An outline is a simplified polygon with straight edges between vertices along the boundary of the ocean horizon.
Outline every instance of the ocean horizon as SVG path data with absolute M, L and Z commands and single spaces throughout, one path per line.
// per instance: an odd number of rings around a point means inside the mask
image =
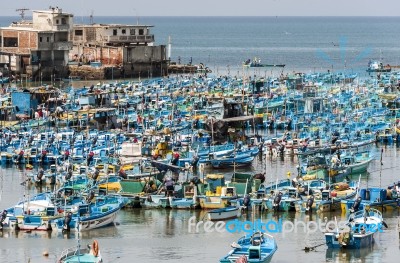
M 217 74 L 241 75 L 247 73 L 242 66 L 242 62 L 248 59 L 259 58 L 264 64 L 286 64 L 283 73 L 298 71 L 307 73 L 332 71 L 337 72 L 356 73 L 362 76 L 368 77 L 366 70 L 369 60 L 380 60 L 383 64 L 400 65 L 400 35 L 400 17 L 363 16 L 195 16 L 93 16 L 93 22 L 107 24 L 138 24 L 154 26 L 151 30 L 155 37 L 155 45 L 167 45 L 169 37 L 171 38 L 171 60 L 185 64 L 191 63 L 198 64 L 203 63 Z M 262 68 L 254 70 L 249 73 L 260 75 L 276 75 L 281 73 L 281 69 Z M 2 16 L 0 20 L 0 26 L 8 26 L 11 22 L 20 20 L 20 16 Z M 85 24 L 90 23 L 90 16 L 74 16 L 74 22 L 78 24 Z

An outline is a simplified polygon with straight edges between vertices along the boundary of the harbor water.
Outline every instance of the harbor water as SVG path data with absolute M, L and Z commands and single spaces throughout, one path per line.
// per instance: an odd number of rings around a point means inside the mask
M 157 44 L 167 44 L 168 35 L 172 37 L 172 60 L 187 63 L 192 60 L 193 64 L 203 63 L 209 66 L 215 74 L 247 75 L 279 75 L 282 71 L 257 69 L 246 72 L 241 65 L 245 59 L 257 57 L 267 64 L 286 64 L 283 73 L 295 71 L 353 71 L 368 79 L 365 70 L 369 60 L 382 59 L 385 64 L 400 65 L 400 18 L 396 17 L 364 17 L 330 18 L 266 17 L 242 18 L 200 17 L 196 18 L 146 17 L 140 19 L 140 23 L 154 25 L 153 31 Z M 7 231 L 0 232 L 0 262 L 54 262 L 64 249 L 75 246 L 79 241 L 82 247 L 97 239 L 105 262 L 172 262 L 176 263 L 191 262 L 216 262 L 231 249 L 230 244 L 238 239 L 243 233 L 214 232 L 210 233 L 200 230 L 197 234 L 189 230 L 189 219 L 193 216 L 202 221 L 206 212 L 199 210 L 143 209 L 121 210 L 115 226 L 83 232 L 78 237 L 77 233 L 64 234 L 56 232 L 24 231 L 15 232 Z M 279 246 L 271 262 L 397 262 L 400 257 L 399 222 L 398 211 L 383 213 L 388 229 L 376 234 L 373 249 L 346 251 L 326 249 L 323 233 L 317 232 L 312 234 L 301 231 L 290 233 L 273 233 Z M 369 173 L 362 176 L 360 187 L 373 186 L 385 187 L 399 181 L 400 149 L 395 145 L 379 145 L 374 145 L 375 159 L 368 168 Z M 47 189 L 27 188 L 23 183 L 26 171 L 13 167 L 0 167 L 0 210 L 12 206 L 25 195 L 36 193 Z M 287 171 L 294 177 L 297 173 L 297 157 L 265 158 L 261 154 L 246 171 L 262 172 L 266 169 L 267 181 L 287 178 Z M 308 215 L 294 212 L 273 214 L 256 212 L 255 217 L 264 220 L 288 220 L 292 222 L 299 220 L 306 222 L 326 218 L 330 220 L 345 220 L 345 216 L 339 212 Z M 95 17 L 95 23 L 136 24 L 137 17 Z M 0 17 L 0 25 L 5 26 L 18 18 Z M 239 220 L 250 220 L 252 216 L 250 212 Z M 317 246 L 313 251 L 305 252 L 303 248 Z M 88 18 L 76 18 L 77 22 L 88 22 Z M 384 164 L 380 164 L 380 151 L 384 149 L 382 159 Z M 45 251 L 50 254 L 43 257 Z M 228 170 L 226 177 L 230 179 Z
M 197 234 L 193 227 L 189 229 L 189 219 L 194 215 L 199 222 L 206 215 L 204 210 L 141 209 L 121 210 L 118 215 L 116 226 L 93 230 L 81 233 L 79 239 L 82 246 L 90 244 L 94 238 L 99 241 L 101 251 L 105 262 L 134 262 L 165 262 L 216 262 L 231 249 L 229 245 L 245 233 L 214 232 L 208 234 L 201 226 Z M 298 232 L 288 233 L 270 233 L 277 239 L 278 249 L 271 262 L 297 262 L 301 261 L 318 262 L 391 262 L 400 256 L 400 246 L 398 222 L 398 211 L 384 213 L 384 218 L 389 227 L 382 233 L 376 233 L 373 249 L 366 249 L 350 251 L 332 250 L 326 248 L 323 233 L 319 231 L 315 233 L 304 233 L 304 229 L 299 228 Z M 75 246 L 78 241 L 77 233 L 63 234 L 57 231 L 49 232 L 34 231 L 30 232 L 21 231 L 17 232 L 0 231 L 0 254 L 1 262 L 55 262 L 57 256 L 66 248 Z M 400 149 L 394 145 L 374 145 L 375 159 L 370 165 L 368 174 L 361 177 L 361 187 L 382 185 L 384 187 L 398 180 L 400 157 Z M 20 183 L 24 181 L 25 172 L 15 167 L 8 168 L 2 167 L 1 172 L 1 196 L 0 207 L 5 208 L 14 205 L 22 196 L 46 190 L 26 187 Z M 274 179 L 285 179 L 289 170 L 294 176 L 297 162 L 295 158 L 288 157 L 282 158 L 269 158 L 265 160 L 261 154 L 250 169 L 257 171 L 262 171 L 267 167 L 267 180 Z M 323 220 L 326 216 L 328 220 L 345 220 L 345 216 L 339 211 L 330 213 L 314 213 L 310 215 L 298 212 L 291 212 L 274 214 L 270 212 L 255 212 L 255 218 L 260 219 L 264 222 L 271 220 L 276 222 L 280 220 L 301 221 L 305 222 Z M 314 251 L 304 252 L 305 247 L 318 246 Z M 251 220 L 251 211 L 247 214 L 239 220 Z M 384 149 L 382 156 L 384 165 L 380 165 L 380 148 Z M 50 252 L 48 258 L 42 255 L 44 251 Z M 225 177 L 229 178 L 229 171 Z M 357 180 L 358 176 L 352 178 Z

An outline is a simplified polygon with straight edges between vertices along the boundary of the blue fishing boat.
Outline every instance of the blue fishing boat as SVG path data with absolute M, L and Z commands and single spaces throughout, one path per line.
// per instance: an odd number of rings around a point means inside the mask
M 70 248 L 63 251 L 57 262 L 58 263 L 74 263 L 78 262 L 93 263 L 99 263 L 103 262 L 98 243 L 95 239 L 90 247 L 89 244 L 87 247 L 81 248 L 79 242 L 77 247 Z
M 383 220 L 381 212 L 375 209 L 366 208 L 355 213 L 350 214 L 348 219 L 348 223 L 341 229 L 338 228 L 332 231 L 325 233 L 326 245 L 331 248 L 358 249 L 371 246 L 374 241 L 373 235 L 377 232 L 382 230 L 383 225 L 387 227 L 386 223 Z
M 54 221 L 54 228 L 63 231 L 67 230 L 81 231 L 85 231 L 102 227 L 108 226 L 113 224 L 116 217 L 118 213 L 125 203 L 124 199 L 118 195 L 112 196 L 97 197 L 95 203 L 87 204 L 80 204 L 77 213 L 72 214 L 72 212 L 68 213 L 65 217 Z
M 238 167 L 243 167 L 251 165 L 252 161 L 254 160 L 254 156 L 252 156 L 249 152 L 245 152 L 247 153 L 233 154 L 227 157 L 223 157 L 214 159 L 211 160 L 211 165 L 215 168 L 226 168 L 235 166 Z
M 391 191 L 384 188 L 374 188 L 366 188 L 360 189 L 356 199 L 348 200 L 341 200 L 341 206 L 342 212 L 349 212 L 361 210 L 367 206 L 384 211 L 396 209 L 398 207 L 397 200 L 391 197 Z
M 259 232 L 255 232 L 255 233 L 243 236 L 238 241 L 238 242 L 231 245 L 233 248 L 227 255 L 220 259 L 220 263 L 245 262 L 258 263 L 262 263 L 269 262 L 272 258 L 277 249 L 277 245 L 275 240 L 272 236 L 265 233 Z

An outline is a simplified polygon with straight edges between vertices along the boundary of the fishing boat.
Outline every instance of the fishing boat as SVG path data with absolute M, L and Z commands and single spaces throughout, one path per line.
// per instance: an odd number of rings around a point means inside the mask
M 224 208 L 228 206 L 231 200 L 236 198 L 236 189 L 233 187 L 222 187 L 218 186 L 216 189 L 215 193 L 208 191 L 207 190 L 205 195 L 200 195 L 198 196 L 201 208 L 204 209 L 215 209 Z
M 108 226 L 113 224 L 118 213 L 123 206 L 125 202 L 122 197 L 116 195 L 110 196 L 97 197 L 95 203 L 87 204 L 83 204 L 79 205 L 77 213 L 70 212 L 63 218 L 54 221 L 53 226 L 60 231 L 70 230 L 75 231 L 85 231 L 89 230 L 103 227 Z
M 255 232 L 252 234 L 246 235 L 240 238 L 237 243 L 234 243 L 231 245 L 233 249 L 225 256 L 220 259 L 220 263 L 244 262 L 261 263 L 269 262 L 272 258 L 277 249 L 277 245 L 275 240 L 272 236 L 265 233 L 259 232 Z
M 258 58 L 254 58 L 254 60 L 252 61 L 249 59 L 244 62 L 243 61 L 243 66 L 246 67 L 283 67 L 281 68 L 285 67 L 285 64 L 262 64 L 260 59 Z
M 362 152 L 354 153 L 341 157 L 346 169 L 349 174 L 357 174 L 361 173 L 366 172 L 369 164 L 373 159 L 373 157 L 368 150 L 367 152 Z
M 211 161 L 211 165 L 215 168 L 226 168 L 235 166 L 238 167 L 243 167 L 251 165 L 251 164 L 254 159 L 254 155 L 253 157 L 250 153 L 246 152 L 247 153 L 233 154 L 231 155 L 213 159 Z
M 79 243 L 78 246 L 64 250 L 61 255 L 57 262 L 60 263 L 74 263 L 78 262 L 93 263 L 99 263 L 103 262 L 98 243 L 95 239 L 90 247 L 89 245 L 85 248 L 80 248 L 80 247 Z
M 346 213 L 348 212 L 361 210 L 368 206 L 372 208 L 378 209 L 382 211 L 394 210 L 398 207 L 397 200 L 391 197 L 391 190 L 383 188 L 369 187 L 371 188 L 363 188 L 358 191 L 357 198 L 349 200 L 341 200 L 341 206 L 342 212 Z
M 330 248 L 357 249 L 370 246 L 373 244 L 374 240 L 373 236 L 377 231 L 381 232 L 383 225 L 387 226 L 383 219 L 381 212 L 378 210 L 370 208 L 366 208 L 366 209 L 358 211 L 354 213 L 350 214 L 346 226 L 341 229 L 337 228 L 332 231 L 326 232 L 325 235 L 326 245 Z
M 216 209 L 208 211 L 207 215 L 209 220 L 213 221 L 230 219 L 235 218 L 236 218 L 241 215 L 240 214 L 241 212 L 240 207 L 230 206 L 224 208 Z
M 369 61 L 368 66 L 366 71 L 369 72 L 390 72 L 391 70 L 391 66 L 389 65 L 383 65 L 383 63 L 379 61 Z

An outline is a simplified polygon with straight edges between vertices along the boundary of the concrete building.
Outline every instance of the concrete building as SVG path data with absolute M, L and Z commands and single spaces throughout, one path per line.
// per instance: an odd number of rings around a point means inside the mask
M 150 30 L 153 26 L 145 25 L 100 24 L 93 24 L 91 25 L 74 25 L 72 36 L 73 44 L 73 49 L 70 55 L 70 65 L 76 63 L 87 64 L 94 63 L 98 66 L 98 62 L 105 67 L 105 78 L 131 77 L 136 76 L 147 77 L 167 75 L 166 45 L 154 46 L 154 36 Z
M 154 36 L 151 32 L 152 25 L 144 25 L 101 24 L 79 25 L 73 25 L 73 14 L 64 13 L 59 7 L 41 11 L 33 11 L 32 20 L 28 21 L 13 22 L 9 27 L 0 27 L 0 68 L 3 73 L 5 69 L 19 76 L 23 79 L 30 79 L 34 81 L 64 79 L 62 78 L 77 77 L 83 79 L 105 79 L 138 77 L 152 77 L 167 75 L 166 45 L 154 46 Z
M 22 76 L 25 75 L 33 80 L 59 78 L 63 77 L 67 74 L 66 67 L 68 61 L 69 53 L 72 48 L 72 41 L 69 40 L 73 25 L 73 14 L 63 13 L 61 8 L 50 8 L 49 10 L 41 11 L 33 11 L 32 17 L 32 21 L 27 21 L 13 22 L 10 26 L 0 28 L 1 41 L 0 48 L 0 67 L 1 63 L 13 72 Z

